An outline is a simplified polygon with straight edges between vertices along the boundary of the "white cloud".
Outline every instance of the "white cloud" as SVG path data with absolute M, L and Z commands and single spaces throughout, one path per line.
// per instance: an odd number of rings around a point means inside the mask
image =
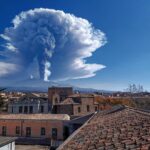
M 4 62 L 0 62 L 0 77 L 6 76 L 11 73 L 13 73 L 17 71 L 17 66 L 14 64 Z
M 73 15 L 59 10 L 39 8 L 39 9 L 30 10 L 19 14 L 13 20 L 13 27 L 6 28 L 4 34 L 1 34 L 1 37 L 7 41 L 6 48 L 14 52 L 14 55 L 9 55 L 7 51 L 10 61 L 11 59 L 13 64 L 19 64 L 20 68 L 20 74 L 23 71 L 30 70 L 31 65 L 35 59 L 37 60 L 39 67 L 38 65 L 40 79 L 42 79 L 46 81 L 51 80 L 63 80 L 70 79 L 85 78 L 95 76 L 96 72 L 106 67 L 100 64 L 90 64 L 86 62 L 86 57 L 91 57 L 93 53 L 107 42 L 105 35 L 102 31 L 93 27 L 92 23 L 85 19 L 77 17 Z M 38 69 L 33 68 L 34 71 Z M 32 73 L 29 73 L 30 76 Z

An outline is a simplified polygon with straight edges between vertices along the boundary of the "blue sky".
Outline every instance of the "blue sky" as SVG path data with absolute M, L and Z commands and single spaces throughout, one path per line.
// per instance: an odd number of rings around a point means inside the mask
M 136 0 L 117 0 L 113 1 L 105 0 L 73 0 L 69 1 L 65 0 L 29 0 L 31 1 L 23 0 L 0 0 L 0 33 L 3 33 L 5 28 L 11 26 L 11 21 L 14 17 L 22 11 L 24 11 L 35 8 L 49 8 L 63 10 L 64 12 L 71 13 L 75 15 L 86 19 L 93 23 L 94 27 L 102 30 L 106 35 L 108 41 L 106 45 L 102 47 L 93 54 L 94 55 L 86 60 L 90 63 L 95 63 L 102 64 L 106 66 L 106 68 L 96 73 L 96 76 L 91 78 L 66 81 L 68 83 L 76 85 L 83 87 L 89 87 L 101 89 L 118 90 L 122 90 L 126 88 L 130 83 L 141 84 L 143 85 L 145 89 L 150 90 L 150 59 L 149 61 L 150 55 L 150 1 Z

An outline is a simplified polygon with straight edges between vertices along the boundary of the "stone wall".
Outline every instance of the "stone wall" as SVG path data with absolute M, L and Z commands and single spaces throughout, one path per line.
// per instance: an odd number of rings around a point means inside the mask
M 55 111 L 54 113 L 59 114 L 64 114 L 73 115 L 73 105 L 71 104 L 67 104 L 63 105 L 54 105 L 53 107 Z

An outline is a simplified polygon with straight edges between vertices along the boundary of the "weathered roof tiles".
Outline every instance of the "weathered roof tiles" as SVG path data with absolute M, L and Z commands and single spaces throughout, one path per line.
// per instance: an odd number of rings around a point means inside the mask
M 134 109 L 125 107 L 126 108 L 119 108 L 115 110 L 110 111 L 100 112 L 96 114 L 84 125 L 78 130 L 61 145 L 58 149 L 59 150 L 149 150 L 150 148 L 150 113 L 149 113 Z

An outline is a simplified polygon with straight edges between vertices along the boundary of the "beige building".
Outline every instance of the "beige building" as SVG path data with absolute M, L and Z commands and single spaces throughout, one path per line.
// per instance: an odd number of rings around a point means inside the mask
M 5 136 L 18 137 L 23 138 L 23 137 L 28 139 L 29 138 L 34 139 L 34 138 L 43 140 L 51 142 L 49 141 L 52 139 L 53 139 L 57 141 L 62 141 L 64 138 L 63 131 L 65 122 L 71 119 L 70 118 L 68 115 L 62 114 L 0 114 L 0 134 L 1 136 Z
M 67 114 L 71 116 L 81 116 L 86 115 L 91 113 L 95 113 L 93 112 L 98 111 L 99 106 L 98 103 L 96 103 L 93 95 L 83 94 L 77 95 L 79 94 L 75 94 L 75 95 L 70 96 L 62 102 L 58 104 L 55 104 L 53 107 L 53 113 L 60 114 Z

